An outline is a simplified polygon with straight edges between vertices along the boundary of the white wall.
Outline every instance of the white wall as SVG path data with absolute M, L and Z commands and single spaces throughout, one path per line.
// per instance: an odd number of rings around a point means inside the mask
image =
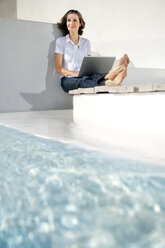
M 72 97 L 63 91 L 60 85 L 60 77 L 54 71 L 54 53 L 55 39 L 61 35 L 56 24 L 43 23 L 39 22 L 16 20 L 12 19 L 0 18 L 0 32 L 1 36 L 0 41 L 0 112 L 12 112 L 44 110 L 59 109 L 72 109 Z
M 55 23 L 62 17 L 65 12 L 72 8 L 77 9 L 82 13 L 87 24 L 83 35 L 91 40 L 92 50 L 96 51 L 102 55 L 114 55 L 119 57 L 124 53 L 128 53 L 133 63 L 136 67 L 159 68 L 165 68 L 165 34 L 164 30 L 165 24 L 165 17 L 164 13 L 165 7 L 165 0 L 89 0 L 80 1 L 74 0 L 67 0 L 63 1 L 59 0 L 17 0 L 17 15 L 19 19 L 31 20 Z
M 165 92 L 159 92 L 151 93 L 116 94 L 89 94 L 74 95 L 73 102 L 73 108 L 74 110 L 73 115 L 74 123 L 76 124 L 77 130 L 81 131 L 82 138 L 88 137 L 88 144 L 93 144 L 96 148 L 113 154 L 124 155 L 127 157 L 135 157 L 138 159 L 146 159 L 155 163 L 165 165 L 165 120 L 164 112 L 165 100 Z

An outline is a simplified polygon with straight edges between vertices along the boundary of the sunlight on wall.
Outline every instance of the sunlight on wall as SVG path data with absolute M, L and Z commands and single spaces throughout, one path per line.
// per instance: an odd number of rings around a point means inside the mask
M 102 55 L 114 55 L 119 57 L 124 53 L 128 53 L 133 63 L 137 67 L 142 67 L 165 68 L 165 46 L 164 48 L 165 40 L 164 28 L 165 24 L 165 17 L 164 13 L 165 5 L 165 0 L 133 0 L 135 1 L 129 0 L 91 0 L 89 1 L 85 0 L 82 2 L 74 0 L 65 0 L 63 5 L 60 0 L 35 0 L 17 0 L 17 13 L 18 19 L 39 21 L 55 23 L 61 19 L 65 12 L 72 8 L 80 10 L 86 21 L 86 28 L 83 35 L 91 40 L 92 50 L 97 52 Z

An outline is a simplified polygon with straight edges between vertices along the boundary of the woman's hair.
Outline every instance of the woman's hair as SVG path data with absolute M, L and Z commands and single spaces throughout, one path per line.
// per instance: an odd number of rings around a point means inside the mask
M 85 22 L 80 12 L 76 10 L 72 10 L 74 9 L 70 10 L 61 18 L 61 19 L 59 23 L 57 23 L 57 24 L 59 28 L 65 36 L 66 35 L 69 33 L 69 32 L 67 28 L 66 22 L 67 24 L 67 18 L 69 14 L 76 14 L 78 15 L 81 26 L 79 27 L 78 34 L 81 35 L 83 34 L 83 30 L 85 27 Z

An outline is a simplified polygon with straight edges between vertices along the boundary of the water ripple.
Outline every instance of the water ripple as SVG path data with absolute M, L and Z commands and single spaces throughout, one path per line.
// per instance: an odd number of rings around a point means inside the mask
M 78 148 L 68 144 L 64 144 L 56 141 L 43 139 L 1 126 L 0 127 L 0 234 L 0 247 L 5 248 L 43 248 L 47 247 L 52 248 L 121 248 L 125 247 L 130 248 L 164 248 L 165 240 L 164 236 L 165 222 L 165 168 L 158 165 L 154 165 L 126 159 L 110 156 L 96 152 Z

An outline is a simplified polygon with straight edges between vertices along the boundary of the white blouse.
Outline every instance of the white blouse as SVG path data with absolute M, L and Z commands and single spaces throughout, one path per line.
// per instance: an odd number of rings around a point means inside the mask
M 70 34 L 66 35 L 67 36 L 57 38 L 55 46 L 55 50 L 54 53 L 62 54 L 63 56 L 63 67 L 66 69 L 73 71 L 79 71 L 84 55 L 85 56 L 91 55 L 90 42 L 89 40 L 79 36 L 79 41 L 77 45 L 74 44 L 72 40 L 70 40 L 69 35 Z

